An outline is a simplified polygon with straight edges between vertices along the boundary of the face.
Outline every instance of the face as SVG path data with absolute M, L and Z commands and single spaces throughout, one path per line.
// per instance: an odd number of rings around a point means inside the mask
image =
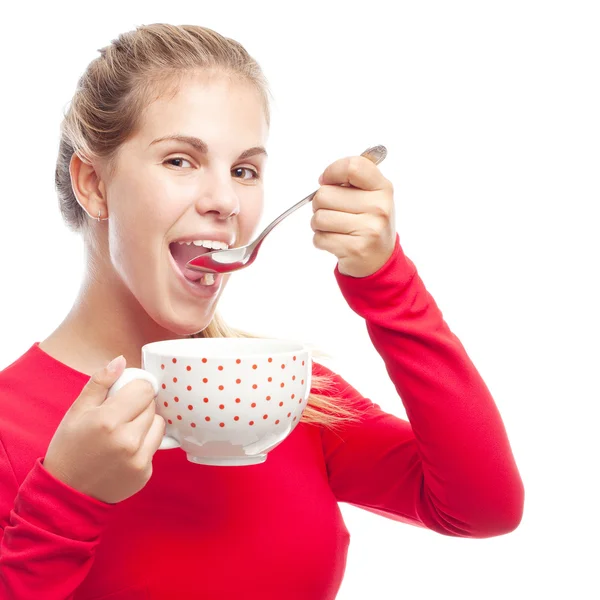
M 211 249 L 193 243 L 203 241 L 222 241 L 230 247 L 242 246 L 251 242 L 263 209 L 263 179 L 266 156 L 255 148 L 266 146 L 268 131 L 264 110 L 259 94 L 246 83 L 230 81 L 221 77 L 200 75 L 183 82 L 176 96 L 159 99 L 148 106 L 138 132 L 120 148 L 114 176 L 104 182 L 109 219 L 107 249 L 116 273 L 135 299 L 157 324 L 178 335 L 195 333 L 208 325 L 230 275 L 216 275 L 212 285 L 198 272 L 186 270 L 185 263 L 195 256 Z M 175 134 L 198 138 L 196 145 L 184 140 L 155 140 Z

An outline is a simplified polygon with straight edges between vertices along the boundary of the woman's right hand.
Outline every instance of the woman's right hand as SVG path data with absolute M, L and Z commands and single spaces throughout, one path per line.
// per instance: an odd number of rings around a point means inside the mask
M 42 465 L 53 476 L 76 490 L 107 503 L 117 503 L 135 494 L 145 486 L 152 474 L 152 459 L 162 440 L 165 430 L 165 420 L 155 412 L 154 390 L 148 381 L 135 380 L 127 384 L 113 396 L 107 399 L 108 390 L 123 372 L 126 362 L 123 357 L 118 357 L 103 369 L 93 374 L 79 396 L 66 413 L 51 440 Z

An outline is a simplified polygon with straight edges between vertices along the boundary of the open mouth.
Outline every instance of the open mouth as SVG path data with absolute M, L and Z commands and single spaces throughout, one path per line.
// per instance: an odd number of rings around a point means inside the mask
M 169 246 L 170 251 L 174 261 L 184 278 L 191 282 L 197 283 L 201 285 L 209 286 L 214 285 L 217 274 L 201 272 L 187 267 L 187 263 L 194 258 L 205 253 L 215 250 L 228 248 L 227 244 L 220 242 L 205 240 L 198 240 L 196 241 L 178 241 L 172 242 Z

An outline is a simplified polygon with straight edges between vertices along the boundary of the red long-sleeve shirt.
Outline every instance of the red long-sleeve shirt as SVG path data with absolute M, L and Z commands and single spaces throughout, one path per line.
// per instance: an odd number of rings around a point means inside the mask
M 327 600 L 335 598 L 344 573 L 349 537 L 337 502 L 344 502 L 451 536 L 485 537 L 509 533 L 521 522 L 524 491 L 499 412 L 485 384 L 457 337 L 451 332 L 413 264 L 403 252 L 397 236 L 393 257 L 376 273 L 366 278 L 353 278 L 334 271 L 340 290 L 352 309 L 365 320 L 370 338 L 382 357 L 411 423 L 385 412 L 336 374 L 334 395 L 344 396 L 367 410 L 362 421 L 337 433 L 303 422 L 259 465 L 232 468 L 196 465 L 188 462 L 182 450 L 157 451 L 153 459 L 153 477 L 139 493 L 113 506 L 84 495 L 51 476 L 43 467 L 43 456 L 60 421 L 89 378 L 54 359 L 35 344 L 26 353 L 0 373 L 0 599 L 69 599 L 122 600 L 176 598 L 290 600 Z M 324 366 L 314 362 L 314 373 L 332 372 Z

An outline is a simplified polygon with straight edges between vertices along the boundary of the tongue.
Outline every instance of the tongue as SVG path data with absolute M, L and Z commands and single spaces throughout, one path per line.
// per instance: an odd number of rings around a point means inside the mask
M 185 278 L 191 281 L 197 281 L 203 277 L 205 273 L 196 270 L 190 269 L 186 266 L 187 262 L 200 255 L 212 251 L 212 248 L 207 248 L 200 246 L 196 246 L 193 244 L 188 245 L 186 244 L 172 243 L 170 246 L 171 253 L 175 261 Z

